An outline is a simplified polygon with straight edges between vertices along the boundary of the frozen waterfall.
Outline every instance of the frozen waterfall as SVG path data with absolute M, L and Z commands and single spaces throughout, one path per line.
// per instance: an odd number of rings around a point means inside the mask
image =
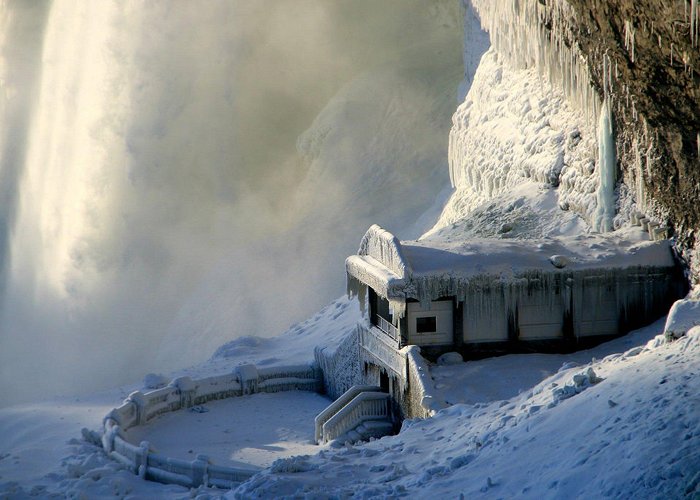
M 598 132 L 598 161 L 599 183 L 597 191 L 597 206 L 593 220 L 593 229 L 600 232 L 610 232 L 613 228 L 613 219 L 615 215 L 615 198 L 616 164 L 615 142 L 613 134 L 611 111 L 606 97 L 600 114 Z

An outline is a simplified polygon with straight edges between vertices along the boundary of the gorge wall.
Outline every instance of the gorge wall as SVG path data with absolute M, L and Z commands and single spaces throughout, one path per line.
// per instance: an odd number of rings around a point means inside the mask
M 614 67 L 612 100 L 618 111 L 615 115 L 619 167 L 628 184 L 637 186 L 637 204 L 651 215 L 667 222 L 685 255 L 690 258 L 696 280 L 698 271 L 698 255 L 696 251 L 700 227 L 700 100 L 700 53 L 698 41 L 698 5 L 696 1 L 622 0 L 599 1 L 569 0 L 576 13 L 571 26 L 571 42 L 577 44 L 590 61 L 591 78 L 598 89 L 603 89 L 602 57 L 608 56 Z

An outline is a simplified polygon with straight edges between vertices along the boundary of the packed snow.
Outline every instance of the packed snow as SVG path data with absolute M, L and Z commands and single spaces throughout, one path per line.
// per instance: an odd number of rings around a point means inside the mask
M 276 459 L 318 452 L 319 448 L 314 442 L 313 418 L 331 403 L 330 399 L 316 393 L 300 391 L 262 393 L 215 401 L 185 410 L 165 414 L 144 426 L 136 426 L 126 432 L 126 439 L 133 444 L 148 441 L 156 452 L 174 458 L 190 461 L 198 454 L 207 455 L 216 465 L 250 468 L 269 467 Z

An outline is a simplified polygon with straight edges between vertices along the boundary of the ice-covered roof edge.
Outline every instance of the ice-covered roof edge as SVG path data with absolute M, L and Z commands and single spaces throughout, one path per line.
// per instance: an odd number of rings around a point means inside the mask
M 652 283 L 654 275 L 672 273 L 672 266 L 638 266 L 580 269 L 576 270 L 557 269 L 547 270 L 536 269 L 525 270 L 508 276 L 495 274 L 483 273 L 467 276 L 448 274 L 414 275 L 410 280 L 388 279 L 382 264 L 376 261 L 365 260 L 366 257 L 352 256 L 346 260 L 348 285 L 348 296 L 358 296 L 364 311 L 364 302 L 368 285 L 380 296 L 387 299 L 390 303 L 395 320 L 405 316 L 405 304 L 407 299 L 414 299 L 420 302 L 421 306 L 429 309 L 431 301 L 447 297 L 453 297 L 459 302 L 464 304 L 488 301 L 491 294 L 495 293 L 503 296 L 506 304 L 513 304 L 517 298 L 530 293 L 534 289 L 552 290 L 556 288 L 581 289 L 591 285 L 591 279 L 617 285 L 615 289 L 624 284 L 639 281 Z
M 405 295 L 402 290 L 405 282 L 383 264 L 370 256 L 353 255 L 346 259 L 346 275 L 347 293 L 350 298 L 357 297 L 363 314 L 366 308 L 365 300 L 368 286 L 374 290 L 378 295 L 388 300 L 392 311 L 396 319 L 405 315 Z
M 361 241 L 357 254 L 361 256 L 368 256 L 378 261 L 392 272 L 399 278 L 410 278 L 412 271 L 410 266 L 404 257 L 401 244 L 397 237 L 388 231 L 375 224 L 373 224 L 366 232 Z

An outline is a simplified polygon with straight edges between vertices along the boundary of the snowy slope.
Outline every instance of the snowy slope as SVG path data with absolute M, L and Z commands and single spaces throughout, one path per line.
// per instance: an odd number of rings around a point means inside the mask
M 355 494 L 372 497 L 407 493 L 412 497 L 454 497 L 462 493 L 473 498 L 509 497 L 540 498 L 610 497 L 677 497 L 700 484 L 695 475 L 700 468 L 698 416 L 700 407 L 697 358 L 700 354 L 700 327 L 670 345 L 655 336 L 663 331 L 663 319 L 649 327 L 589 351 L 567 355 L 515 355 L 431 369 L 439 394 L 451 402 L 467 402 L 441 411 L 433 419 L 406 422 L 401 434 L 364 445 L 279 461 L 228 495 L 243 498 L 287 495 L 328 496 Z M 138 498 L 189 498 L 189 490 L 145 482 L 106 459 L 99 449 L 80 440 L 80 427 L 96 429 L 107 410 L 136 387 L 124 387 L 96 395 L 0 410 L 0 496 L 23 498 L 31 491 L 104 498 L 132 493 Z M 327 307 L 324 312 L 270 342 L 255 344 L 241 340 L 227 344 L 211 361 L 187 372 L 200 375 L 217 373 L 249 359 L 272 363 L 279 359 L 302 361 L 311 354 L 303 348 L 316 344 L 337 345 L 357 318 L 357 304 L 342 300 Z M 218 428 L 192 430 L 192 435 L 215 444 Z M 574 379 L 591 367 L 603 381 L 589 386 L 590 377 L 580 377 L 578 388 Z M 261 415 L 275 406 L 258 408 Z M 347 326 L 333 330 L 335 323 Z
M 312 457 L 291 458 L 285 474 L 266 471 L 241 486 L 229 497 L 312 496 L 338 496 L 381 497 L 407 494 L 413 498 L 444 498 L 462 495 L 469 498 L 673 498 L 700 494 L 700 429 L 697 424 L 700 413 L 700 382 L 697 359 L 700 354 L 700 328 L 696 328 L 685 338 L 667 345 L 661 338 L 584 366 L 564 369 L 512 399 L 467 405 L 456 405 L 440 412 L 432 419 L 405 422 L 402 433 L 358 447 L 351 446 Z M 587 375 L 589 367 L 601 381 Z
M 0 498 L 24 498 L 32 491 L 62 495 L 84 495 L 89 498 L 106 498 L 133 493 L 139 498 L 189 498 L 189 490 L 179 487 L 165 486 L 143 481 L 105 457 L 100 449 L 81 440 L 82 427 L 94 430 L 100 429 L 103 416 L 133 391 L 143 389 L 147 384 L 143 383 L 117 387 L 103 392 L 9 407 L 0 409 Z M 253 363 L 262 366 L 300 364 L 313 361 L 313 350 L 316 345 L 334 348 L 353 331 L 357 321 L 361 318 L 357 302 L 342 298 L 330 304 L 308 320 L 292 327 L 280 336 L 272 338 L 243 337 L 222 345 L 207 362 L 170 374 L 166 380 L 179 376 L 202 377 L 230 373 L 240 364 Z M 207 440 L 216 444 L 222 429 L 211 428 L 211 433 L 193 428 L 191 439 L 199 435 L 205 447 Z M 279 410 L 279 402 L 272 400 L 256 410 L 263 414 Z M 274 449 L 261 454 L 263 460 L 274 454 Z M 262 434 L 249 431 L 249 439 L 259 438 Z M 313 432 L 313 419 L 308 420 L 308 432 Z M 268 418 L 265 425 L 271 425 Z M 152 375 L 145 379 L 155 379 Z

